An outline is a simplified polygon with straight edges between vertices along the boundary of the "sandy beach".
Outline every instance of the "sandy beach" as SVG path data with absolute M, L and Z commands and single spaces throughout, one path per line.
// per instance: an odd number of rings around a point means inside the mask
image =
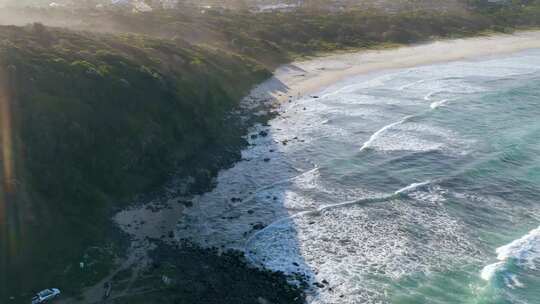
M 311 94 L 348 77 L 391 69 L 397 69 L 460 60 L 469 60 L 482 57 L 508 54 L 528 49 L 540 48 L 540 31 L 523 31 L 512 34 L 497 34 L 460 39 L 441 40 L 422 44 L 391 49 L 362 51 L 324 55 L 295 62 L 279 67 L 274 73 L 274 77 L 254 89 L 251 96 L 257 98 L 274 98 L 282 102 L 294 98 Z

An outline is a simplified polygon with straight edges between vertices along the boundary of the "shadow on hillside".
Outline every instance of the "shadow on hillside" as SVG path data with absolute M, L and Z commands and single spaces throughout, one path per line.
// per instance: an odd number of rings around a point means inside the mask
M 152 271 L 154 276 L 164 271 L 163 265 L 175 264 L 181 273 L 178 279 L 186 285 L 172 297 L 185 301 L 192 298 L 205 299 L 205 303 L 220 303 L 225 298 L 231 303 L 252 303 L 257 300 L 256 294 L 272 303 L 303 303 L 302 290 L 288 287 L 282 274 L 253 269 L 252 266 L 261 266 L 261 269 L 281 270 L 285 266 L 266 265 L 265 262 L 274 251 L 256 252 L 264 249 L 261 245 L 273 247 L 273 233 L 275 222 L 302 211 L 294 206 L 294 193 L 305 191 L 299 183 L 303 176 L 314 172 L 313 164 L 300 162 L 291 158 L 287 149 L 291 143 L 300 139 L 276 137 L 274 127 L 267 124 L 268 119 L 275 116 L 275 97 L 286 94 L 290 88 L 276 78 L 272 78 L 255 88 L 244 101 L 244 109 L 235 113 L 231 119 L 238 120 L 238 115 L 244 115 L 246 127 L 251 126 L 245 137 L 247 145 L 236 152 L 241 155 L 239 162 L 228 162 L 211 184 L 216 185 L 204 194 L 193 196 L 187 178 L 172 183 L 167 191 L 175 195 L 165 194 L 146 203 L 118 213 L 114 218 L 122 229 L 133 237 L 133 248 L 142 247 L 150 251 L 155 243 L 173 246 L 160 246 L 158 251 L 151 251 L 150 256 L 157 268 Z M 300 283 L 313 274 L 299 252 L 293 224 L 287 229 L 278 229 L 278 235 L 286 235 L 287 246 L 279 245 L 285 251 L 277 252 L 276 262 L 288 265 L 286 275 Z M 174 251 L 175 245 L 187 243 L 214 250 L 207 251 L 194 247 L 182 245 Z M 229 251 L 245 252 L 245 258 L 236 259 L 237 255 Z M 223 153 L 223 151 L 201 151 L 201 155 L 215 153 Z M 222 256 L 216 256 L 214 251 L 226 253 Z M 223 159 L 224 155 L 213 155 L 217 159 Z M 125 290 L 128 295 L 136 291 Z

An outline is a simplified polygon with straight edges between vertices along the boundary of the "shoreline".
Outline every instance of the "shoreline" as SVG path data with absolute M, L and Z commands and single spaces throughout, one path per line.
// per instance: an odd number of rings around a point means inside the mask
M 261 100 L 272 98 L 280 103 L 312 94 L 346 78 L 394 69 L 401 69 L 460 60 L 471 60 L 483 57 L 499 56 L 532 49 L 540 48 L 540 30 L 528 30 L 507 34 L 496 34 L 458 39 L 439 40 L 416 45 L 406 45 L 388 49 L 378 50 L 365 50 L 327 54 L 311 58 L 299 60 L 279 67 L 275 70 L 272 78 L 254 88 L 249 96 Z
M 351 77 L 389 70 L 462 60 L 469 60 L 482 57 L 508 54 L 531 49 L 540 48 L 540 30 L 501 34 L 460 39 L 441 40 L 417 45 L 406 45 L 395 48 L 379 50 L 364 50 L 326 54 L 285 64 L 275 70 L 272 77 L 254 88 L 249 95 L 244 98 L 244 106 L 248 112 L 264 104 L 268 107 L 263 115 L 272 112 L 272 105 L 277 108 L 282 103 L 314 94 L 336 83 Z M 151 242 L 159 240 L 171 248 L 178 244 L 174 241 L 177 221 L 182 219 L 181 214 L 191 201 L 188 195 L 180 200 L 176 197 L 165 202 L 151 201 L 123 209 L 115 217 L 115 224 L 132 238 L 134 242 L 126 261 L 118 270 L 95 286 L 86 290 L 85 295 L 97 298 L 101 295 L 103 283 L 110 280 L 121 270 L 130 269 L 132 264 L 142 263 L 144 268 L 151 264 L 148 254 L 155 249 Z M 197 255 L 204 251 L 193 250 L 193 253 L 181 251 L 186 256 Z M 117 217 L 121 213 L 129 213 L 124 220 L 119 222 Z M 235 265 L 235 271 L 241 271 L 245 265 Z M 217 256 L 209 254 L 209 261 Z M 135 275 L 141 269 L 136 269 Z
M 461 39 L 436 41 L 419 45 L 405 46 L 394 49 L 331 54 L 299 61 L 281 66 L 275 71 L 273 77 L 254 88 L 247 98 L 251 101 L 262 101 L 273 100 L 275 108 L 289 108 L 284 102 L 292 102 L 297 99 L 320 98 L 313 95 L 325 90 L 335 84 L 357 76 L 371 77 L 375 73 L 457 61 L 466 61 L 473 62 L 492 57 L 501 57 L 529 50 L 540 49 L 540 31 L 532 31 L 518 32 L 514 34 L 502 34 Z M 245 258 L 253 265 L 257 265 L 250 257 L 249 245 L 243 250 Z M 262 227 L 261 232 L 275 223 L 280 223 L 283 218 Z M 307 213 L 301 212 L 286 218 L 290 218 Z M 266 267 L 261 263 L 261 269 L 274 269 Z M 407 187 L 395 192 L 401 193 Z M 251 237 L 248 237 L 246 243 L 250 243 Z

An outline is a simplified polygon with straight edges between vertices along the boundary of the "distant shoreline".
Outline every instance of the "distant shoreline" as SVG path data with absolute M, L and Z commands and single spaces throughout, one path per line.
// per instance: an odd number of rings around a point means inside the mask
M 249 96 L 253 98 L 264 99 L 272 98 L 280 102 L 316 93 L 326 87 L 350 77 L 392 69 L 407 68 L 424 65 L 460 60 L 468 60 L 483 57 L 508 54 L 531 49 L 540 48 L 540 30 L 532 30 L 528 31 L 521 31 L 511 34 L 497 34 L 459 39 L 440 40 L 418 45 L 402 46 L 393 49 L 371 50 L 331 54 L 294 62 L 281 66 L 275 70 L 273 77 L 254 88 Z

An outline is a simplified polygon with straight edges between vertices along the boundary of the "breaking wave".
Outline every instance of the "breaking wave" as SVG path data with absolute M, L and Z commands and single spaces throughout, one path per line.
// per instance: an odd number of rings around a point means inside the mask
M 518 279 L 517 275 L 511 273 L 508 268 L 511 263 L 519 266 L 531 269 L 536 269 L 540 256 L 540 226 L 522 237 L 506 245 L 500 247 L 496 249 L 498 262 L 485 266 L 480 273 L 481 278 L 487 281 L 489 281 L 500 275 L 501 275 L 507 286 L 512 288 L 519 287 L 523 287 L 523 285 Z
M 410 120 L 410 119 L 415 116 L 407 116 L 401 120 L 385 126 L 376 132 L 364 143 L 360 149 L 360 151 L 363 151 L 371 147 L 372 144 L 387 131 Z
M 329 205 L 324 205 L 318 208 L 297 213 L 287 217 L 278 220 L 270 224 L 261 230 L 252 235 L 246 242 L 245 251 L 249 260 L 254 261 L 250 256 L 249 251 L 250 245 L 258 236 L 265 233 L 269 230 L 273 229 L 274 227 L 298 217 L 319 215 L 323 212 L 328 210 L 358 205 L 368 204 L 387 201 L 405 196 L 421 188 L 432 184 L 432 180 L 419 183 L 414 183 L 400 189 L 391 194 L 379 197 L 366 198 L 345 202 Z

